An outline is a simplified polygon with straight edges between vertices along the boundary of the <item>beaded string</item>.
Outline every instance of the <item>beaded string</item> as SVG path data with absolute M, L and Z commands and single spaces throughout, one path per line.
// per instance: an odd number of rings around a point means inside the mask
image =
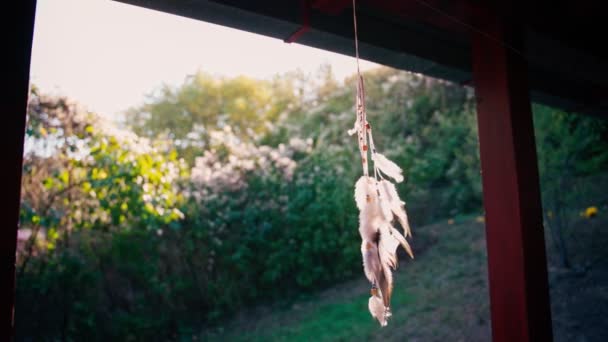
M 364 176 L 369 176 L 368 161 L 367 157 L 369 148 L 371 147 L 372 160 L 375 153 L 375 150 L 371 133 L 371 126 L 367 120 L 366 106 L 365 101 L 365 90 L 363 77 L 360 71 L 360 64 L 358 40 L 358 36 L 356 10 L 356 0 L 353 0 L 353 16 L 354 30 L 355 50 L 357 70 L 357 81 L 356 106 L 356 122 L 355 127 L 357 128 L 358 138 L 358 143 L 361 156 Z M 374 178 L 378 179 L 378 172 L 375 166 L 374 169 Z

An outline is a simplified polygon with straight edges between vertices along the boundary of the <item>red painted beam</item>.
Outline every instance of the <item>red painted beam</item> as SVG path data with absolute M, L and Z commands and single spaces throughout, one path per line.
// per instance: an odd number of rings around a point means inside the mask
M 291 43 L 295 42 L 304 34 L 310 30 L 310 5 L 309 1 L 305 0 L 300 0 L 300 10 L 301 16 L 302 26 L 300 27 L 284 40 L 285 43 Z
M 551 321 L 544 236 L 543 232 L 538 172 L 526 64 L 522 57 L 505 45 L 521 47 L 521 38 L 517 31 L 499 22 L 495 16 L 482 25 L 484 33 L 472 33 L 473 77 L 476 94 L 480 150 L 485 212 L 493 341 L 509 342 L 552 341 Z
M 4 82 L 9 85 L 4 92 L 4 99 L 0 102 L 5 116 L 2 140 L 3 189 L 0 200 L 0 217 L 3 223 L 0 233 L 0 246 L 2 267 L 0 269 L 0 286 L 2 290 L 0 297 L 0 341 L 12 341 L 14 337 L 15 259 L 17 234 L 19 215 L 23 149 L 26 113 L 29 84 L 29 74 L 36 0 L 23 0 L 14 3 L 10 10 L 11 14 L 16 20 L 12 21 L 10 33 L 7 40 L 3 43 L 4 55 L 8 60 L 5 64 Z

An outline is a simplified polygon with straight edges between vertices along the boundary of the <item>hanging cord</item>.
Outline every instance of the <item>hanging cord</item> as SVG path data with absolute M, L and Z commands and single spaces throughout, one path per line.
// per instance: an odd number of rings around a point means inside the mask
M 384 180 L 380 171 L 382 171 L 376 165 L 376 150 L 373 139 L 371 126 L 367 120 L 367 116 L 365 104 L 365 90 L 363 77 L 360 70 L 358 35 L 357 29 L 356 0 L 353 0 L 353 19 L 356 63 L 357 67 L 356 110 L 356 121 L 353 129 L 349 130 L 349 134 L 358 133 L 358 143 L 363 166 L 363 173 L 366 180 L 370 183 L 367 156 L 371 155 L 373 165 L 374 177 L 372 182 L 375 188 L 377 199 L 381 208 L 385 200 L 380 189 L 380 180 Z M 376 280 L 372 281 L 370 293 L 373 297 L 382 298 L 384 305 L 383 318 L 377 317 L 383 326 L 392 315 L 388 300 L 390 300 L 390 293 L 383 293 L 380 290 L 380 297 Z M 371 200 L 368 192 L 367 201 Z M 378 253 L 378 261 L 382 259 Z M 380 253 L 380 248 L 376 251 Z
M 356 0 L 353 0 L 353 20 L 354 30 L 355 52 L 357 71 L 357 82 L 356 105 L 356 120 L 355 127 L 357 130 L 359 147 L 362 160 L 363 172 L 365 176 L 369 175 L 368 159 L 367 158 L 370 154 L 373 162 L 376 151 L 373 142 L 371 126 L 367 120 L 367 117 L 365 101 L 365 90 L 363 77 L 360 70 L 360 63 L 358 37 L 356 7 Z M 377 181 L 379 172 L 374 164 L 374 177 Z M 370 153 L 367 152 L 371 149 Z
M 355 50 L 357 69 L 357 73 L 359 77 L 361 77 L 359 63 L 359 58 L 358 37 L 357 25 L 356 8 L 356 0 L 353 0 L 353 16 L 354 30 Z
M 365 92 L 363 78 L 360 71 L 359 60 L 358 35 L 357 29 L 356 6 L 356 0 L 353 0 L 353 17 L 354 31 L 355 49 L 357 72 L 356 107 L 356 118 L 355 127 L 358 137 L 358 144 L 360 152 L 364 176 L 369 176 L 367 153 L 368 149 L 367 129 L 368 125 L 366 116 L 365 99 Z

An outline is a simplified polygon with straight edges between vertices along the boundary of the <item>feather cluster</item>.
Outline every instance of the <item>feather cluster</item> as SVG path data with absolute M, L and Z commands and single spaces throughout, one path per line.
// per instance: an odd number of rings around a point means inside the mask
M 371 296 L 368 303 L 368 307 L 371 314 L 382 326 L 386 326 L 391 315 L 390 303 L 393 287 L 393 280 L 392 271 L 396 269 L 398 264 L 397 249 L 401 245 L 412 259 L 413 252 L 405 237 L 411 237 L 411 232 L 405 208 L 405 204 L 399 197 L 394 184 L 387 180 L 383 176 L 391 178 L 398 182 L 402 182 L 404 178 L 401 168 L 383 155 L 376 152 L 372 134 L 371 126 L 366 117 L 365 92 L 363 78 L 360 72 L 357 30 L 356 7 L 356 1 L 353 0 L 353 18 L 355 38 L 355 49 L 358 77 L 356 97 L 356 118 L 353 128 L 347 131 L 349 135 L 357 134 L 358 144 L 363 170 L 363 175 L 355 184 L 355 201 L 360 212 L 359 217 L 359 232 L 362 239 L 361 250 L 365 275 L 372 285 Z M 369 177 L 368 157 L 370 153 L 373 164 L 373 177 Z M 403 234 L 393 226 L 393 222 L 399 222 L 403 230 Z
M 406 238 L 412 236 L 405 207 L 405 203 L 400 199 L 394 184 L 381 176 L 385 175 L 400 183 L 404 179 L 402 171 L 398 166 L 383 155 L 376 152 L 371 132 L 371 125 L 367 122 L 364 104 L 362 78 L 360 82 L 358 89 L 358 101 L 357 120 L 353 129 L 349 133 L 357 132 L 359 136 L 359 146 L 362 159 L 364 175 L 355 183 L 355 201 L 360 212 L 359 217 L 359 231 L 362 241 L 361 250 L 365 275 L 372 285 L 371 296 L 369 300 L 369 309 L 371 314 L 382 326 L 386 326 L 391 315 L 390 304 L 393 286 L 393 280 L 392 271 L 396 269 L 398 264 L 397 250 L 400 245 L 413 259 L 413 252 Z M 373 163 L 374 177 L 368 176 L 367 156 L 370 152 Z M 403 229 L 403 234 L 392 225 L 397 221 Z M 371 149 L 367 147 L 368 142 Z
M 357 87 L 356 108 L 356 120 L 353 128 L 347 132 L 351 135 L 358 134 L 358 143 L 363 169 L 363 175 L 355 184 L 355 201 L 360 212 L 359 217 L 359 231 L 362 241 L 361 250 L 365 275 L 372 285 L 371 296 L 369 300 L 369 309 L 371 314 L 383 326 L 387 326 L 387 320 L 391 316 L 390 305 L 393 286 L 393 280 L 392 271 L 396 269 L 398 263 L 397 250 L 400 245 L 413 259 L 413 252 L 405 237 L 411 237 L 411 232 L 405 208 L 405 204 L 399 197 L 394 184 L 383 178 L 383 174 L 397 182 L 402 182 L 404 178 L 401 168 L 382 154 L 377 153 L 373 140 L 371 126 L 366 117 L 364 84 L 362 76 L 359 75 Z M 369 177 L 368 162 L 368 157 L 370 153 L 373 164 L 374 177 Z M 403 234 L 393 226 L 393 222 L 399 222 L 403 230 Z
M 390 315 L 390 303 L 393 286 L 393 279 L 392 272 L 398 265 L 397 249 L 401 245 L 413 259 L 413 252 L 406 239 L 411 233 L 403 203 L 399 198 L 394 185 L 386 180 L 378 181 L 368 176 L 362 176 L 357 182 L 355 188 L 355 198 L 359 211 L 359 232 L 362 240 L 361 249 L 365 276 L 372 284 L 372 296 L 369 301 L 369 307 L 371 315 L 378 320 L 381 325 L 385 326 Z M 399 222 L 403 229 L 403 234 L 393 226 L 393 221 Z

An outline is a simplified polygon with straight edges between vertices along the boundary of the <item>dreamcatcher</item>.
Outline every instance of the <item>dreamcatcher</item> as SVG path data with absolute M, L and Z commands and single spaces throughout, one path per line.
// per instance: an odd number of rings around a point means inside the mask
M 404 179 L 401 168 L 381 154 L 376 151 L 372 135 L 372 128 L 366 117 L 364 81 L 360 71 L 355 0 L 353 0 L 353 13 L 356 57 L 357 65 L 356 120 L 353 129 L 348 131 L 349 135 L 357 134 L 364 175 L 355 184 L 355 201 L 360 212 L 359 217 L 359 232 L 362 239 L 361 250 L 365 275 L 371 284 L 371 295 L 368 304 L 371 315 L 378 320 L 381 326 L 386 326 L 388 320 L 391 315 L 390 303 L 393 286 L 393 279 L 392 272 L 398 265 L 397 250 L 400 244 L 413 259 L 413 252 L 405 237 L 412 237 L 405 208 L 405 203 L 401 201 L 394 185 L 389 179 L 400 182 Z M 372 156 L 373 176 L 369 176 L 368 163 L 368 156 Z M 402 226 L 404 233 L 400 233 L 392 224 L 396 221 Z

